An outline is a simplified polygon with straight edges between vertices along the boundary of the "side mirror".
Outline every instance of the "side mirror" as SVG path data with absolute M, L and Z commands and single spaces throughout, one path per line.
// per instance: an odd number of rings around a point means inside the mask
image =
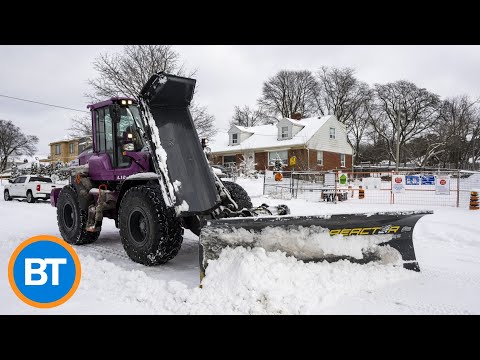
M 121 117 L 121 106 L 116 103 L 109 107 L 109 110 L 110 116 L 113 122 L 117 123 L 120 121 Z
M 11 179 L 8 180 L 9 183 L 13 183 L 13 180 Z

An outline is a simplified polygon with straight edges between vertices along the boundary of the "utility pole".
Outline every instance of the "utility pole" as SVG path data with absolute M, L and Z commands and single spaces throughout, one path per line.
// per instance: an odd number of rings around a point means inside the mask
M 397 133 L 396 153 L 396 170 L 394 171 L 398 172 L 399 171 L 400 155 L 400 108 L 398 104 L 397 111 L 396 127 Z

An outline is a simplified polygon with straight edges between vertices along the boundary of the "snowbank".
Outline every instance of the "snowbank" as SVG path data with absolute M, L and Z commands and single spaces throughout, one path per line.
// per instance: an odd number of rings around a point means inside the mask
M 386 283 L 418 276 L 418 274 L 399 267 L 374 264 L 360 265 L 342 261 L 333 264 L 323 263 L 306 263 L 287 256 L 281 252 L 267 252 L 263 249 L 228 248 L 224 250 L 218 259 L 211 261 L 201 288 L 189 288 L 181 282 L 175 281 L 154 280 L 142 271 L 126 271 L 109 262 L 96 260 L 90 256 L 80 258 L 84 270 L 79 290 L 75 297 L 94 296 L 98 302 L 107 302 L 117 308 L 122 308 L 124 312 L 132 312 L 172 314 L 304 314 L 311 313 L 334 303 L 340 297 L 363 290 L 372 290 Z

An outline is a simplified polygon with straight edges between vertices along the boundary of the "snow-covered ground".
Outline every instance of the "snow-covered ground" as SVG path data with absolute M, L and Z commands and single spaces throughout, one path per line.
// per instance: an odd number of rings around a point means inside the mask
M 56 210 L 46 202 L 31 204 L 14 200 L 10 202 L 0 201 L 0 267 L 2 271 L 0 278 L 0 314 L 32 313 L 101 314 L 320 314 L 480 314 L 480 237 L 478 233 L 480 211 L 443 207 L 432 208 L 436 213 L 424 217 L 418 222 L 414 232 L 414 244 L 421 271 L 417 273 L 389 265 L 372 264 L 360 265 L 342 261 L 335 263 L 304 263 L 279 252 L 269 253 L 259 248 L 248 250 L 243 248 L 229 249 L 223 252 L 219 259 L 209 265 L 202 289 L 198 288 L 199 278 L 197 246 L 198 237 L 186 230 L 182 248 L 178 256 L 164 266 L 147 267 L 134 263 L 126 256 L 113 221 L 106 220 L 100 238 L 95 244 L 75 247 L 82 265 L 82 277 L 79 288 L 73 297 L 61 306 L 51 309 L 37 309 L 25 304 L 14 295 L 7 280 L 7 267 L 10 256 L 19 243 L 34 235 L 46 234 L 60 237 L 56 222 Z M 428 207 L 401 205 L 375 205 L 352 201 L 335 204 L 292 200 L 271 199 L 262 196 L 262 179 L 255 180 L 237 179 L 251 196 L 253 205 L 287 203 L 294 215 L 370 212 L 399 209 L 412 210 Z

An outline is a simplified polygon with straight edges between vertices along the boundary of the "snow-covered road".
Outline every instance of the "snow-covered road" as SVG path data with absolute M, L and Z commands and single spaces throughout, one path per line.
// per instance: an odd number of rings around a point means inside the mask
M 178 256 L 164 266 L 147 267 L 134 263 L 126 256 L 113 221 L 106 220 L 99 239 L 95 244 L 75 247 L 82 265 L 82 279 L 76 294 L 63 305 L 52 309 L 36 309 L 25 304 L 14 295 L 7 280 L 7 267 L 10 256 L 18 244 L 31 236 L 45 234 L 60 237 L 56 222 L 56 210 L 45 202 L 32 204 L 16 201 L 6 202 L 0 199 L 0 270 L 0 314 L 35 313 L 100 313 L 117 314 L 172 313 L 185 314 L 207 313 L 222 314 L 226 313 L 349 314 L 480 314 L 480 236 L 478 232 L 480 212 L 453 208 L 434 208 L 435 214 L 423 217 L 415 227 L 414 242 L 418 261 L 422 271 L 417 273 L 390 266 L 374 264 L 360 265 L 347 262 L 307 264 L 285 256 L 281 253 L 267 253 L 260 248 L 249 251 L 240 248 L 224 252 L 219 260 L 209 266 L 202 290 L 198 288 L 199 279 L 197 237 L 186 230 L 182 248 Z M 336 204 L 309 202 L 302 200 L 284 201 L 262 197 L 262 180 L 238 179 L 239 184 L 244 186 L 251 196 L 254 205 L 287 203 L 294 215 L 369 212 L 398 209 L 412 210 L 421 208 L 417 206 L 396 206 L 364 204 L 354 200 Z

